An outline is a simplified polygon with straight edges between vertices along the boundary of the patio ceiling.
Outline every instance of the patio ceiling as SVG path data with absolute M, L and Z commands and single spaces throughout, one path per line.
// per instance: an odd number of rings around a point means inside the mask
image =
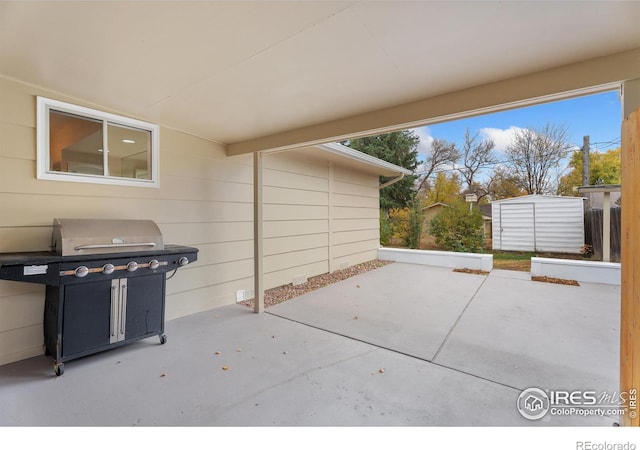
M 0 2 L 0 73 L 103 108 L 191 133 L 229 146 L 229 154 L 327 140 L 344 135 L 402 124 L 436 114 L 423 108 L 420 102 L 467 90 L 467 108 L 478 86 L 517 80 L 533 95 L 545 93 L 532 88 L 531 75 L 594 60 L 586 72 L 603 65 L 615 66 L 617 60 L 597 59 L 623 53 L 633 70 L 622 71 L 619 77 L 640 74 L 640 26 L 640 2 L 478 2 L 374 1 L 146 2 Z M 575 84 L 563 84 L 574 88 L 609 79 L 592 75 L 574 76 Z M 492 95 L 498 103 L 511 98 Z

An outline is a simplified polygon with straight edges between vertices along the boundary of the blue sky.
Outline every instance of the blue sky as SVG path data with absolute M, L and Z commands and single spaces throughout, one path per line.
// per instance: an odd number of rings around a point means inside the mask
M 620 130 L 622 117 L 620 96 L 618 90 L 506 111 L 417 128 L 414 132 L 422 139 L 418 150 L 422 153 L 428 152 L 431 139 L 437 138 L 457 143 L 460 149 L 464 139 L 465 130 L 469 128 L 471 133 L 480 132 L 481 136 L 493 138 L 498 152 L 504 151 L 515 128 L 542 128 L 547 122 L 557 125 L 564 125 L 567 129 L 572 143 L 578 147 L 582 146 L 583 136 L 590 135 L 591 151 L 605 151 L 609 149 L 616 148 L 620 145 Z

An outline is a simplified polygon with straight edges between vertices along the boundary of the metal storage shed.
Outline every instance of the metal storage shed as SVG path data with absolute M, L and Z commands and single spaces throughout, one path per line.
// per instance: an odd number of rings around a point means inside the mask
M 493 250 L 536 251 L 579 253 L 584 243 L 584 214 L 583 197 L 570 197 L 535 195 L 529 195 L 507 199 L 492 202 L 492 217 L 493 221 L 492 246 Z

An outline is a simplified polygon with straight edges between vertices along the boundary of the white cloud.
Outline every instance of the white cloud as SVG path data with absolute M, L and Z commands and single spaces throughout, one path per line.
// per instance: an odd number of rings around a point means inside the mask
M 429 129 L 425 125 L 425 127 L 416 128 L 411 130 L 414 134 L 420 138 L 420 141 L 417 149 L 419 154 L 426 155 L 430 153 L 432 149 L 431 145 L 434 139 L 429 133 Z
M 480 129 L 480 133 L 486 137 L 493 140 L 495 144 L 495 150 L 501 153 L 505 152 L 508 146 L 512 143 L 516 133 L 523 130 L 523 128 L 512 126 L 505 130 L 497 128 L 484 128 Z

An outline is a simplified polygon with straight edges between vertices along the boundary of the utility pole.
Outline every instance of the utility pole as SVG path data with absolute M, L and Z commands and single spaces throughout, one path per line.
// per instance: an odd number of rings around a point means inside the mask
M 583 139 L 582 156 L 583 160 L 582 181 L 582 185 L 586 186 L 590 185 L 590 136 L 584 136 Z

